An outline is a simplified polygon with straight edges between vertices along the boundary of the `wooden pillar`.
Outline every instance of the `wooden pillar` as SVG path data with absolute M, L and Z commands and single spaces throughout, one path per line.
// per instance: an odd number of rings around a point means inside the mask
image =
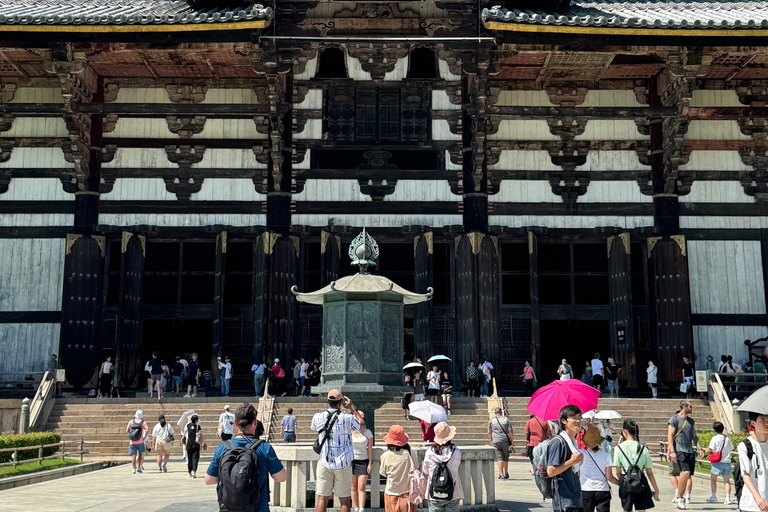
M 681 235 L 648 238 L 649 275 L 651 295 L 651 317 L 655 334 L 654 361 L 660 370 L 660 378 L 672 387 L 681 380 L 679 372 L 683 355 L 694 361 L 694 350 L 692 336 L 688 272 L 685 237 Z
M 540 310 L 538 286 L 538 257 L 537 238 L 535 234 L 529 231 L 528 236 L 529 267 L 530 285 L 530 307 L 531 329 L 532 366 L 538 379 L 542 379 L 542 365 L 541 350 L 540 327 Z
M 141 378 L 144 374 L 141 358 L 142 330 L 142 314 L 144 266 L 146 251 L 146 240 L 144 236 L 123 231 L 121 242 L 121 270 L 117 333 L 117 349 L 116 360 L 121 382 L 124 387 L 132 387 L 142 383 Z
M 488 357 L 496 369 L 497 374 L 502 371 L 500 367 L 501 363 L 500 320 L 500 277 L 498 246 L 498 239 L 489 235 L 480 235 L 479 245 L 477 249 L 477 274 L 476 283 L 477 313 L 479 321 L 479 334 L 481 355 Z
M 101 349 L 102 345 L 101 326 L 103 275 L 105 264 L 105 236 L 68 234 L 66 238 L 65 262 L 59 356 L 62 365 L 66 370 L 67 379 L 74 387 L 82 387 L 91 379 L 102 356 Z
M 427 288 L 434 286 L 433 277 L 433 232 L 427 232 L 414 237 L 414 243 L 415 293 L 427 293 Z M 414 333 L 414 354 L 425 358 L 433 352 L 432 347 L 432 300 L 420 303 L 415 306 Z
M 464 234 L 455 238 L 455 261 L 453 267 L 454 291 L 454 345 L 454 366 L 457 370 L 461 379 L 465 378 L 463 370 L 468 367 L 470 359 L 477 361 L 480 354 L 479 337 L 475 307 L 475 260 L 469 235 Z
M 341 241 L 339 235 L 323 229 L 321 232 L 321 286 L 325 286 L 338 279 L 340 275 Z
M 630 247 L 630 233 L 622 233 L 607 239 L 610 317 L 611 353 L 617 364 L 623 365 L 623 371 L 620 375 L 622 382 L 626 380 L 629 387 L 638 387 L 638 373 L 634 337 L 631 264 Z
M 269 249 L 269 233 L 264 233 L 254 238 L 253 259 L 252 297 L 254 328 L 253 355 L 254 361 L 258 358 L 264 358 L 267 344 L 267 330 L 266 326 L 267 306 L 267 273 Z
M 223 350 L 224 303 L 224 293 L 226 266 L 227 238 L 227 232 L 223 231 L 217 235 L 216 244 L 215 270 L 214 283 L 213 315 L 212 338 L 211 366 L 214 375 L 219 375 L 217 363 L 217 357 L 224 357 Z

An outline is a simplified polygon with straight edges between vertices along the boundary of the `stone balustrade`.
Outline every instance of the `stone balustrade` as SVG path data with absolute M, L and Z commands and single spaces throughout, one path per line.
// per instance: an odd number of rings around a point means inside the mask
M 286 469 L 288 479 L 283 483 L 278 483 L 270 479 L 270 510 L 277 512 L 307 512 L 314 511 L 314 486 L 318 457 L 309 443 L 275 444 L 274 449 Z M 495 503 L 495 453 L 491 446 L 458 446 L 461 451 L 462 457 L 459 473 L 465 497 L 461 505 L 461 511 L 483 512 L 497 510 Z M 380 457 L 386 447 L 375 446 L 373 450 L 374 459 L 372 465 L 368 494 L 371 503 L 365 510 L 372 512 L 383 512 L 384 482 L 379 480 Z M 411 444 L 412 452 L 417 460 L 420 468 L 428 445 L 422 443 Z M 338 511 L 339 504 L 336 500 L 328 511 Z M 426 500 L 421 506 L 426 507 Z

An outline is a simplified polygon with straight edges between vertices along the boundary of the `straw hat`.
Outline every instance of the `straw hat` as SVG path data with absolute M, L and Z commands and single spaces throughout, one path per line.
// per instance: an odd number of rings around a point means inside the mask
M 446 422 L 439 422 L 434 428 L 435 435 L 434 442 L 439 445 L 444 445 L 451 441 L 455 436 L 457 431 L 456 427 L 449 426 Z
M 402 426 L 398 425 L 394 425 L 390 427 L 388 434 L 384 436 L 383 441 L 388 445 L 401 446 L 401 447 L 408 443 L 409 437 Z
M 590 425 L 587 429 L 582 438 L 583 444 L 588 448 L 594 448 L 598 446 L 602 443 L 603 439 L 600 432 L 600 429 L 592 425 Z

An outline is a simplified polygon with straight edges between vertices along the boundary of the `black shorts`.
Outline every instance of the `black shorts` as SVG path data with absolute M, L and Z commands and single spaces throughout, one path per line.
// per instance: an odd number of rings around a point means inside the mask
M 602 385 L 603 383 L 603 379 L 602 375 L 598 374 L 599 375 L 594 375 L 592 381 L 593 379 L 593 385 L 595 386 Z
M 695 453 L 677 453 L 677 463 L 679 467 L 681 472 L 690 472 L 690 475 L 694 475 L 695 471 Z
M 611 495 L 611 491 L 582 491 L 583 506 L 584 512 L 610 512 Z
M 526 455 L 530 460 L 532 464 L 533 462 L 533 455 L 534 447 L 532 446 L 527 446 L 526 449 Z
M 352 460 L 352 474 L 355 476 L 368 476 L 367 468 L 370 460 L 367 459 L 363 460 Z
M 439 389 L 428 388 L 427 391 L 427 396 L 439 396 L 437 395 L 441 392 L 440 391 Z
M 655 505 L 650 487 L 645 493 L 633 494 L 624 492 L 620 486 L 619 491 L 619 497 L 621 501 L 622 510 L 628 512 L 632 511 L 634 506 L 634 510 L 647 510 L 655 507 Z

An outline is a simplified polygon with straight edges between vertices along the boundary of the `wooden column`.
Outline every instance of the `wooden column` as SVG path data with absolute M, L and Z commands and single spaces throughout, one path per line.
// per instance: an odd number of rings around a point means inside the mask
M 477 276 L 476 283 L 477 311 L 479 322 L 479 334 L 481 355 L 488 357 L 494 366 L 497 374 L 503 371 L 500 367 L 501 363 L 500 300 L 500 276 L 498 248 L 498 239 L 489 235 L 481 235 L 477 256 Z
M 475 260 L 469 235 L 461 235 L 455 238 L 455 261 L 453 267 L 455 316 L 454 321 L 454 367 L 460 371 L 459 376 L 461 380 L 465 378 L 463 371 L 469 364 L 470 359 L 477 361 L 480 354 L 479 337 L 477 324 L 478 320 L 475 309 Z
M 609 284 L 611 349 L 612 356 L 617 364 L 623 365 L 623 370 L 620 375 L 622 383 L 626 380 L 629 387 L 638 387 L 638 371 L 636 360 L 634 337 L 630 243 L 630 233 L 622 233 L 618 235 L 609 237 L 607 241 Z
M 542 365 L 541 350 L 540 327 L 540 311 L 538 285 L 538 257 L 537 238 L 535 234 L 529 231 L 528 236 L 529 267 L 530 285 L 530 306 L 531 328 L 531 337 L 532 359 L 531 363 L 538 379 L 542 379 Z
M 433 277 L 433 232 L 427 232 L 414 237 L 414 243 L 415 293 L 427 293 L 427 288 L 434 286 Z M 433 353 L 432 346 L 432 300 L 415 305 L 414 332 L 414 346 L 415 354 L 424 358 Z
M 66 370 L 66 376 L 69 383 L 78 388 L 88 383 L 102 358 L 101 350 L 102 346 L 101 327 L 103 276 L 105 264 L 105 236 L 68 234 L 66 238 L 65 262 L 59 356 L 61 364 Z
M 661 380 L 673 387 L 681 381 L 679 371 L 684 356 L 694 359 L 694 352 L 690 314 L 690 299 L 685 237 L 681 235 L 648 238 L 649 275 L 651 295 L 651 319 L 655 334 L 654 361 L 659 368 Z
M 267 330 L 266 326 L 267 316 L 267 275 L 269 248 L 269 233 L 263 233 L 254 239 L 253 260 L 252 300 L 253 308 L 254 331 L 253 352 L 254 361 L 259 357 L 264 358 L 267 344 Z
M 219 381 L 218 372 L 217 358 L 226 355 L 222 353 L 223 349 L 224 309 L 224 293 L 226 266 L 227 236 L 227 232 L 223 231 L 217 235 L 216 244 L 215 270 L 214 283 L 213 316 L 212 339 L 211 366 L 217 381 Z
M 142 330 L 142 314 L 144 265 L 146 252 L 146 240 L 144 236 L 123 231 L 121 242 L 121 270 L 117 333 L 117 353 L 116 358 L 122 386 L 131 387 L 144 383 L 140 381 L 144 374 L 141 358 Z
M 321 233 L 321 286 L 325 286 L 338 279 L 340 274 L 341 242 L 340 235 L 324 230 Z

